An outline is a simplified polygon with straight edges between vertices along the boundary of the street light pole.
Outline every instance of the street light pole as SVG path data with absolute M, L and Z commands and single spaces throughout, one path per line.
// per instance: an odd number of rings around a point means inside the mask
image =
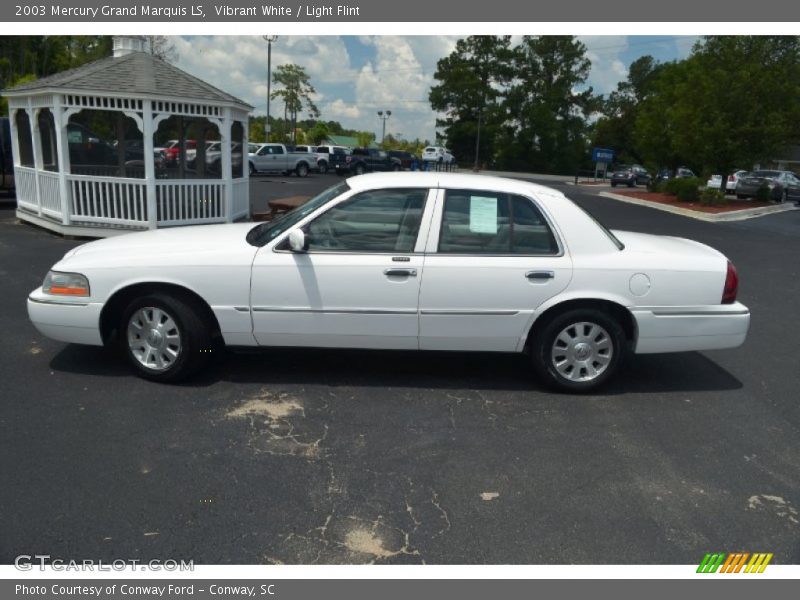
M 389 109 L 385 111 L 377 111 L 378 118 L 382 120 L 382 134 L 381 143 L 383 143 L 385 138 L 386 126 L 386 122 L 392 113 Z
M 265 141 L 269 142 L 269 134 L 271 133 L 270 118 L 271 85 L 271 45 L 278 39 L 278 35 L 264 35 L 263 38 L 268 44 L 268 70 L 267 93 L 266 118 L 266 124 L 265 129 L 267 138 Z

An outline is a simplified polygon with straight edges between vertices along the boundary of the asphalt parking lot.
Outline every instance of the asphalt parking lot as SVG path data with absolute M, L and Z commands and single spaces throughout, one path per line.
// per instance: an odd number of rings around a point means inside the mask
M 600 396 L 555 395 L 543 389 L 528 371 L 522 356 L 323 350 L 279 350 L 225 355 L 200 380 L 180 386 L 154 385 L 131 376 L 119 360 L 102 349 L 61 344 L 41 337 L 27 320 L 25 298 L 59 257 L 77 243 L 16 222 L 10 205 L 0 202 L 0 271 L 6 286 L 0 300 L 2 396 L 0 403 L 0 563 L 10 563 L 19 554 L 46 554 L 63 559 L 193 559 L 197 564 L 322 563 L 622 563 L 697 564 L 708 551 L 773 552 L 775 564 L 800 563 L 800 367 L 798 301 L 800 297 L 800 210 L 738 223 L 707 223 L 607 199 L 568 185 L 562 189 L 610 227 L 689 237 L 719 248 L 735 262 L 741 278 L 740 300 L 752 309 L 751 332 L 743 348 L 727 351 L 634 357 L 621 377 Z M 268 198 L 311 194 L 335 182 L 336 176 L 311 176 L 307 179 L 256 177 L 251 187 L 252 208 L 263 211 Z

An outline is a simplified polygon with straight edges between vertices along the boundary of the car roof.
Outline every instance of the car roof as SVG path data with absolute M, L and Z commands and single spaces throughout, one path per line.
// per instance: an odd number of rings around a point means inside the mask
M 399 172 L 392 172 L 372 173 L 349 178 L 347 182 L 351 189 L 358 191 L 389 187 L 413 187 L 471 189 L 523 194 L 532 194 L 559 197 L 564 197 L 563 193 L 552 188 L 531 182 L 515 179 L 477 174 L 445 173 L 437 172 Z

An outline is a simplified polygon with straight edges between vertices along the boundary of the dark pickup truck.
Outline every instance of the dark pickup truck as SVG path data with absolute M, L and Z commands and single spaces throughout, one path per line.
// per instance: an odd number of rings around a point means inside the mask
M 14 186 L 14 180 L 13 161 L 11 147 L 10 127 L 9 118 L 0 118 L 0 190 L 10 191 Z
M 396 158 L 390 157 L 385 151 L 371 148 L 354 148 L 351 154 L 337 154 L 331 155 L 331 163 L 330 167 L 334 169 L 338 175 L 349 174 L 361 175 L 367 172 L 378 171 L 398 171 L 402 169 L 401 161 Z

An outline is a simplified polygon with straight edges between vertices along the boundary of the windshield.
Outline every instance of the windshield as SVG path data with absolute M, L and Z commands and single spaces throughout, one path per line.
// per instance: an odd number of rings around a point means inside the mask
M 311 213 L 333 199 L 344 193 L 350 189 L 345 181 L 329 188 L 299 207 L 283 214 L 268 222 L 259 224 L 248 232 L 246 239 L 248 243 L 254 246 L 261 247 L 273 240 L 282 233 L 290 229 L 297 223 Z

